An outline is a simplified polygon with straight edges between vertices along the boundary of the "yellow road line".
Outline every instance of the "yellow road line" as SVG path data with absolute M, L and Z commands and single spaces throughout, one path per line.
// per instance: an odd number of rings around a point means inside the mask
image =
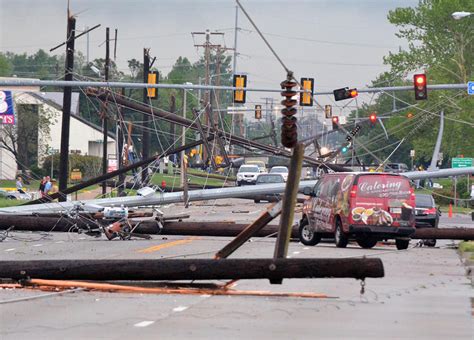
M 199 238 L 195 237 L 192 237 L 187 239 L 174 241 L 157 245 L 139 250 L 136 252 L 143 253 L 150 253 L 174 246 L 186 244 L 190 243 L 194 240 Z

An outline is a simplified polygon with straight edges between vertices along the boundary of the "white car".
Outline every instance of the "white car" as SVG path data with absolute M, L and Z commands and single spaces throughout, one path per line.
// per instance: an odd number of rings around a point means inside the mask
M 279 174 L 283 177 L 285 182 L 287 181 L 288 177 L 289 170 L 288 169 L 286 166 L 275 166 L 271 168 L 270 173 L 273 174 Z
M 238 186 L 240 186 L 244 184 L 255 184 L 257 179 L 257 177 L 260 173 L 260 168 L 256 165 L 245 165 L 245 164 L 240 167 L 238 172 L 237 175 L 237 180 L 236 182 Z

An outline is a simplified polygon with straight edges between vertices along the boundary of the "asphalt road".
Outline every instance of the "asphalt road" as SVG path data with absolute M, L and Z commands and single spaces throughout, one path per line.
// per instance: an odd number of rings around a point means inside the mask
M 352 338 L 455 339 L 473 339 L 473 291 L 452 241 L 439 241 L 436 248 L 415 247 L 416 241 L 405 251 L 397 251 L 393 244 L 379 244 L 373 249 L 365 250 L 352 243 L 347 249 L 339 249 L 330 243 L 323 243 L 311 248 L 295 242 L 290 244 L 289 256 L 303 258 L 333 257 L 342 258 L 368 256 L 382 258 L 385 268 L 385 277 L 381 279 L 367 279 L 365 294 L 361 295 L 361 282 L 351 279 L 301 279 L 285 280 L 282 285 L 272 285 L 266 280 L 238 281 L 236 290 L 261 290 L 279 292 L 305 292 L 322 293 L 332 297 L 323 299 L 236 296 L 127 294 L 77 291 L 59 293 L 34 290 L 0 290 L 0 339 L 127 339 L 131 338 L 154 339 L 224 339 L 261 339 Z M 108 241 L 104 238 L 92 238 L 84 235 L 60 233 L 54 234 L 12 233 L 10 237 L 0 243 L 1 260 L 119 258 L 212 258 L 213 254 L 228 242 L 230 238 L 154 236 L 152 240 Z M 195 220 L 233 220 L 241 222 L 254 220 L 267 205 L 243 200 L 226 200 L 192 204 L 189 210 Z M 235 253 L 233 257 L 272 257 L 275 240 L 271 238 L 253 239 Z M 452 224 L 473 226 L 469 216 L 458 216 L 447 221 L 443 215 L 442 225 Z M 163 211 L 175 214 L 184 211 L 181 205 L 164 206 Z

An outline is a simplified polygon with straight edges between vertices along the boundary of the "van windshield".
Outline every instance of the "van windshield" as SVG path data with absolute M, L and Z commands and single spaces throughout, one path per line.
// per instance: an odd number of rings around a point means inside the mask
M 360 197 L 392 198 L 398 199 L 410 197 L 410 185 L 408 179 L 400 176 L 378 175 L 367 175 L 359 177 L 357 195 Z

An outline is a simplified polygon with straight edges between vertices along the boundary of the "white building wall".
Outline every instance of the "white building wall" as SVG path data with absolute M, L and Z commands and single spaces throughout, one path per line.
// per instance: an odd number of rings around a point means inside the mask
M 49 136 L 40 132 L 38 138 L 38 159 L 40 163 L 48 154 L 52 150 L 60 151 L 61 136 L 62 112 L 25 92 L 17 92 L 14 97 L 15 104 L 40 104 L 40 114 L 50 117 L 50 129 Z M 80 150 L 80 155 L 102 156 L 102 140 L 103 136 L 102 132 L 97 130 L 77 119 L 71 116 L 70 125 L 70 129 L 69 150 Z M 12 154 L 4 149 L 0 148 L 0 179 L 14 179 L 16 175 L 17 169 L 16 163 Z M 108 154 L 110 158 L 116 158 L 116 147 L 115 140 L 109 136 L 108 139 Z

